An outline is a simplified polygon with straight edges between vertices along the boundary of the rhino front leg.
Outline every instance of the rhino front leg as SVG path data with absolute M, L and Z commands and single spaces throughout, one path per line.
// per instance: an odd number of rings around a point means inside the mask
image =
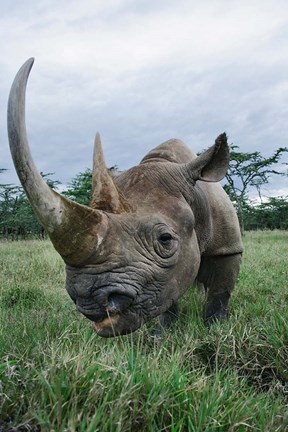
M 223 256 L 203 257 L 197 279 L 204 284 L 207 294 L 206 303 L 204 307 L 204 321 L 208 324 L 215 320 L 225 320 L 228 316 L 228 305 L 231 293 L 235 285 L 239 272 L 242 255 L 241 253 L 233 255 Z
M 169 329 L 174 323 L 178 318 L 179 314 L 179 308 L 177 303 L 173 303 L 168 310 L 161 314 L 159 318 L 159 323 L 153 331 L 152 336 L 159 338 L 161 338 L 165 333 L 165 331 Z
M 171 307 L 165 312 L 160 316 L 160 324 L 163 329 L 169 329 L 178 318 L 179 314 L 179 308 L 177 303 L 173 303 Z

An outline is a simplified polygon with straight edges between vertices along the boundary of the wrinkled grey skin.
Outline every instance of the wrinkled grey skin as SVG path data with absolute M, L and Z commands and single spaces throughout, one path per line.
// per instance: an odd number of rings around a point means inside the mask
M 204 318 L 206 322 L 227 317 L 229 298 L 238 274 L 243 250 L 237 217 L 229 198 L 217 181 L 224 177 L 228 166 L 228 150 L 226 134 L 220 135 L 213 146 L 197 157 L 180 140 L 170 140 L 160 145 L 146 155 L 139 165 L 117 175 L 113 180 L 108 176 L 103 157 L 100 138 L 96 136 L 93 171 L 93 195 L 89 208 L 73 203 L 46 187 L 37 171 L 30 154 L 25 126 L 25 87 L 34 59 L 30 59 L 23 66 L 16 77 L 11 90 L 8 108 L 8 132 L 12 155 L 19 177 L 35 211 L 48 233 L 56 249 L 66 263 L 66 287 L 78 310 L 94 323 L 94 328 L 100 336 L 107 337 L 125 334 L 134 331 L 151 318 L 159 316 L 163 326 L 169 327 L 177 314 L 177 300 L 197 280 L 202 283 L 207 291 L 207 301 L 204 307 Z
M 169 326 L 175 316 L 177 299 L 183 294 L 196 278 L 203 283 L 208 292 L 207 301 L 204 311 L 204 320 L 226 318 L 229 298 L 237 277 L 241 260 L 242 246 L 237 217 L 229 199 L 219 184 L 205 183 L 199 180 L 195 185 L 190 183 L 174 168 L 175 164 L 186 163 L 196 157 L 180 140 L 170 140 L 151 152 L 153 158 L 147 155 L 139 165 L 119 175 L 115 180 L 119 189 L 134 207 L 136 213 L 116 215 L 109 215 L 107 233 L 95 255 L 82 268 L 66 267 L 67 275 L 66 289 L 76 303 L 78 310 L 93 321 L 100 321 L 96 328 L 100 336 L 110 336 L 134 331 L 148 320 L 162 314 L 161 321 L 164 326 Z M 113 324 L 107 319 L 107 309 Z M 165 155 L 156 159 L 166 149 Z

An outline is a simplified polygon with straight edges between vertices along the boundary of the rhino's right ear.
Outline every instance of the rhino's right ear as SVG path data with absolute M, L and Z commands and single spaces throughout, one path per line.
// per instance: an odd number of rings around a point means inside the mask
M 189 163 L 185 165 L 184 171 L 184 175 L 191 181 L 191 180 L 195 182 L 198 180 L 209 182 L 217 182 L 221 180 L 225 177 L 228 168 L 229 162 L 229 150 L 226 133 L 222 133 L 215 141 L 215 144 L 207 150 L 202 153 L 196 158 Z

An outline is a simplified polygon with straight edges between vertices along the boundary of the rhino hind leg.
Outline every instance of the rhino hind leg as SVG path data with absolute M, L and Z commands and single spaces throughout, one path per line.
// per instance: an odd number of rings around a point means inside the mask
M 205 323 L 208 324 L 216 320 L 224 320 L 228 318 L 228 305 L 231 293 L 235 285 L 239 272 L 242 255 L 241 253 L 233 255 L 221 256 L 203 257 L 197 279 L 204 284 L 207 294 L 206 302 L 203 313 Z

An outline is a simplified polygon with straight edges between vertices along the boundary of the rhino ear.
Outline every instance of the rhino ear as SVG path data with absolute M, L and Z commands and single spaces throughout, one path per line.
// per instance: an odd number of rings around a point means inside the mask
M 226 174 L 228 168 L 229 162 L 229 150 L 226 133 L 222 133 L 215 141 L 215 144 L 211 147 L 189 163 L 185 165 L 185 170 L 189 177 L 189 180 L 193 179 L 194 181 L 201 180 L 207 182 L 217 182 L 223 179 Z

